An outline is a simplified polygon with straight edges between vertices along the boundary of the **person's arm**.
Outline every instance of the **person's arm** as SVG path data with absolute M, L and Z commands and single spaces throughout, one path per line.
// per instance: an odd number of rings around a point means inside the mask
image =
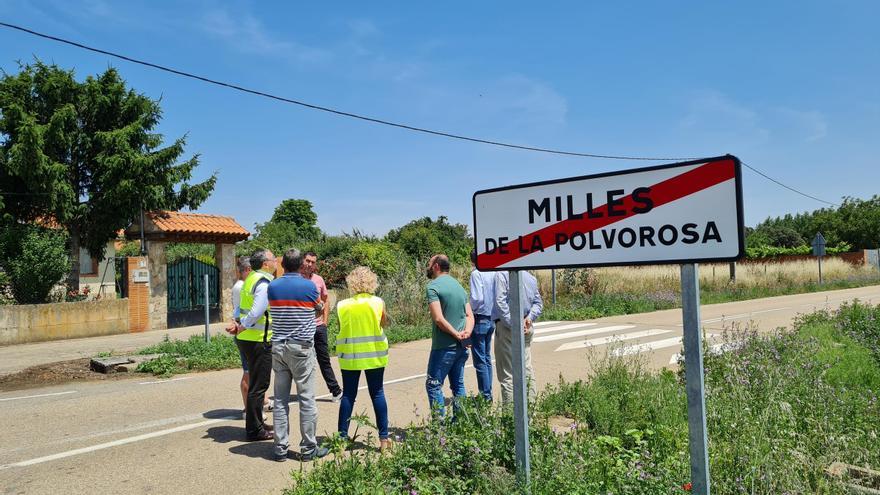
M 432 320 L 440 330 L 452 336 L 457 340 L 461 340 L 462 336 L 443 316 L 441 304 L 439 301 L 433 301 L 428 304 Z
M 495 276 L 495 304 L 499 312 L 499 319 L 503 320 L 506 325 L 510 326 L 510 311 L 508 303 L 508 291 L 509 279 L 501 273 L 497 273 Z
M 240 295 L 242 284 L 237 283 L 233 286 L 232 291 L 233 317 L 234 320 L 238 320 L 240 316 Z
M 269 284 L 267 280 L 266 282 L 259 282 L 254 289 L 254 303 L 247 315 L 241 319 L 241 326 L 245 328 L 253 327 L 259 319 L 265 313 L 268 308 L 268 288 Z
M 469 282 L 470 292 L 470 303 L 472 308 L 477 305 L 479 301 L 482 301 L 484 297 L 484 293 L 482 285 L 482 281 L 479 274 L 476 270 L 472 270 L 470 276 Z
M 534 290 L 534 294 L 529 302 L 530 302 L 529 310 L 524 320 L 524 327 L 527 333 L 531 332 L 533 322 L 539 318 L 543 310 L 543 302 L 542 298 L 535 282 Z
M 329 298 L 329 294 L 326 287 L 326 284 L 322 284 L 319 290 L 319 302 L 323 305 L 322 310 L 322 315 L 324 324 L 327 325 L 329 321 L 330 307 L 328 303 Z
M 465 309 L 466 311 L 466 318 L 464 331 L 462 333 L 462 339 L 466 339 L 470 337 L 475 323 L 475 319 L 470 303 L 466 303 Z

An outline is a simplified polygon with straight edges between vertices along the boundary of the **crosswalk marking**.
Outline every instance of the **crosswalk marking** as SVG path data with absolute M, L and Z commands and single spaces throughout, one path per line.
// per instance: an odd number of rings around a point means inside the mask
M 640 353 L 650 350 L 654 350 L 681 345 L 682 341 L 682 337 L 675 337 L 636 345 L 632 345 L 614 349 L 611 354 L 614 356 L 625 356 L 633 354 Z
M 713 354 L 719 354 L 740 348 L 744 344 L 741 342 L 726 342 L 724 343 L 715 344 L 709 347 L 708 353 Z M 682 357 L 681 353 L 676 353 L 669 359 L 669 364 L 676 364 Z M 710 334 L 706 337 L 714 337 L 716 334 Z
M 603 337 L 591 339 L 583 341 L 566 343 L 558 347 L 555 352 L 579 349 L 599 345 L 605 345 L 619 341 L 632 340 L 640 338 L 663 334 L 670 333 L 670 330 L 652 329 L 647 330 Z
M 537 328 L 534 330 L 534 334 L 538 335 L 541 334 L 560 331 L 593 326 L 598 325 L 595 323 L 580 323 L 574 324 L 563 325 L 546 328 L 547 327 Z
M 562 323 L 559 321 L 540 321 L 533 324 L 536 328 L 553 325 L 555 324 Z
M 534 338 L 532 342 L 547 342 L 561 340 L 609 332 L 634 328 L 635 325 L 617 325 L 615 326 L 602 327 L 591 329 L 544 336 Z

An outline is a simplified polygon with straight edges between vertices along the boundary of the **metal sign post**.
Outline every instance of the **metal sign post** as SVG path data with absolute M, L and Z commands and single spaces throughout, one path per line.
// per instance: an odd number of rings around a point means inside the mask
M 822 275 L 822 258 L 826 253 L 826 241 L 821 233 L 817 233 L 811 244 L 813 255 L 818 258 L 818 282 L 821 286 L 823 282 Z
M 209 342 L 210 338 L 209 332 L 210 328 L 209 303 L 209 275 L 206 273 L 204 276 L 204 299 L 205 321 L 205 330 L 204 334 L 205 342 Z
M 515 436 L 515 456 L 517 472 L 517 477 L 523 487 L 528 491 L 530 480 L 529 430 L 527 378 L 525 371 L 525 346 L 523 312 L 521 296 L 522 290 L 520 272 L 512 269 L 509 273 L 509 301 L 512 338 L 513 388 Z
M 556 295 L 557 297 L 557 288 L 556 271 L 555 269 L 551 269 L 551 277 L 552 299 L 552 304 L 556 304 L 557 300 Z
M 685 372 L 688 413 L 689 440 L 692 493 L 706 495 L 710 494 L 709 477 L 709 467 L 705 405 L 705 397 L 699 298 L 699 273 L 697 263 L 681 265 L 682 312 L 683 316 L 683 338 L 685 362 Z

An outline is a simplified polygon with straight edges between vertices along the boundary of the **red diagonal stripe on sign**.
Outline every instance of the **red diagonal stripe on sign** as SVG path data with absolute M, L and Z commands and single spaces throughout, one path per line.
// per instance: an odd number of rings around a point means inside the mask
M 694 169 L 650 186 L 651 192 L 646 196 L 652 199 L 656 208 L 734 178 L 736 169 L 734 159 L 725 159 L 706 163 Z M 631 196 L 622 197 L 623 203 L 615 209 L 626 209 L 626 215 L 622 216 L 609 217 L 607 204 L 593 210 L 604 215 L 599 218 L 586 218 L 564 220 L 548 226 L 529 234 L 523 235 L 521 244 L 527 248 L 531 246 L 534 238 L 539 236 L 544 249 L 555 248 L 555 235 L 561 232 L 569 236 L 576 232 L 585 234 L 636 215 L 632 210 L 635 204 Z M 519 240 L 513 239 L 502 246 L 507 249 L 496 249 L 492 254 L 484 253 L 479 255 L 478 266 L 485 269 L 497 268 L 531 253 L 519 251 Z M 500 253 L 504 250 L 508 253 Z

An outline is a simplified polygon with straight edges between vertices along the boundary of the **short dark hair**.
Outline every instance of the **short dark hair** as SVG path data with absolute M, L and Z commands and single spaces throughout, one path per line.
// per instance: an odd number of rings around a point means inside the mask
M 290 273 L 298 271 L 302 265 L 304 256 L 302 254 L 298 249 L 292 248 L 285 252 L 282 259 L 282 266 L 286 272 Z
M 317 253 L 316 253 L 313 251 L 307 251 L 302 254 L 303 258 L 310 256 L 315 257 L 317 260 L 318 256 Z
M 437 263 L 442 273 L 443 272 L 448 272 L 450 269 L 450 263 L 448 257 L 444 254 L 438 254 L 433 257 L 434 263 Z
M 237 260 L 237 268 L 239 271 L 239 273 L 243 273 L 250 268 L 250 258 L 247 256 L 240 256 Z
M 470 254 L 471 261 L 476 265 L 477 257 L 477 253 L 476 249 L 472 249 L 471 253 Z
M 267 254 L 268 250 L 264 249 L 259 249 L 252 254 L 250 258 L 250 265 L 253 270 L 260 270 L 268 258 Z

